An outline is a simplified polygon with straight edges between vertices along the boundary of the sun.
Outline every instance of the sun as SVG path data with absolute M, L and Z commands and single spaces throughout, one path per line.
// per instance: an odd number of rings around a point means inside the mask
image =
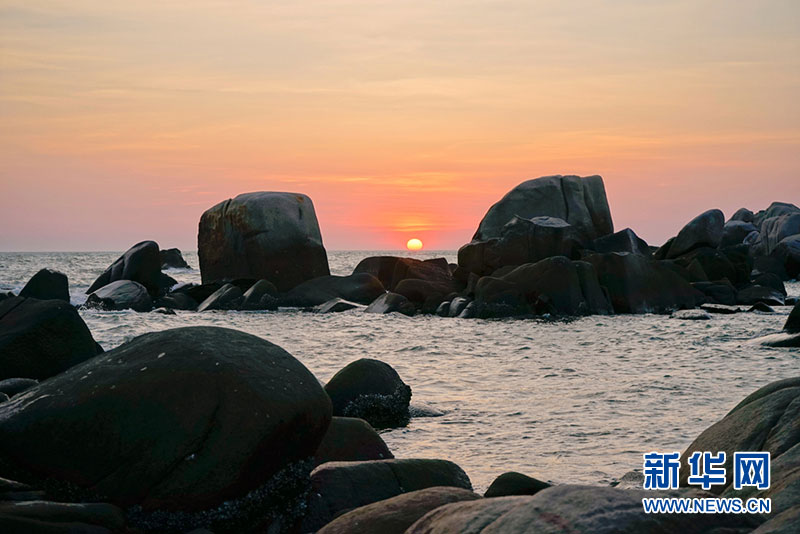
M 423 245 L 422 241 L 416 238 L 409 239 L 406 245 L 408 250 L 417 251 L 422 249 Z

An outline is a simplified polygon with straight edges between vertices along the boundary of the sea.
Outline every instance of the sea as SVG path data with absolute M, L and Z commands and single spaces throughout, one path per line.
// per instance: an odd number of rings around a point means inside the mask
M 751 340 L 781 329 L 791 308 L 776 306 L 776 312 L 715 315 L 708 321 L 677 320 L 664 315 L 593 316 L 564 320 L 537 318 L 490 320 L 367 314 L 357 310 L 332 314 L 316 314 L 294 309 L 271 312 L 214 311 L 201 313 L 180 311 L 175 316 L 127 311 L 79 311 L 98 342 L 107 350 L 147 332 L 192 325 L 213 325 L 241 330 L 265 338 L 293 354 L 324 383 L 344 365 L 360 358 L 377 358 L 393 366 L 413 391 L 411 424 L 381 433 L 396 458 L 441 458 L 454 461 L 468 473 L 476 489 L 483 492 L 497 475 L 513 470 L 553 483 L 610 484 L 630 471 L 642 469 L 642 453 L 683 451 L 699 433 L 725 415 L 747 395 L 769 382 L 800 374 L 800 349 L 762 347 Z M 37 270 L 46 266 L 64 272 L 69 278 L 72 303 L 78 305 L 86 300 L 85 290 L 122 252 L 0 253 L 0 290 L 18 292 Z M 328 251 L 332 274 L 348 275 L 364 256 L 399 254 L 424 259 L 442 256 L 454 263 L 456 251 Z M 192 269 L 167 270 L 178 282 L 199 282 L 198 258 L 195 252 L 183 252 Z M 800 282 L 787 283 L 789 296 L 800 296 Z

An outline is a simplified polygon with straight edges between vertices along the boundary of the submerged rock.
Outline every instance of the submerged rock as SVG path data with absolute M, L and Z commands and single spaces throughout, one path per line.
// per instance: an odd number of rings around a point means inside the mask
M 236 278 L 265 279 L 270 281 L 281 291 L 286 291 L 307 280 L 329 274 L 328 262 L 312 201 L 308 196 L 294 193 L 272 192 L 254 192 L 242 194 L 218 204 L 204 212 L 200 220 L 198 235 L 198 253 L 203 283 Z
M 363 419 L 378 429 L 407 425 L 409 417 L 409 405 L 411 397 L 411 388 L 404 383 L 396 371 L 386 363 L 372 359 L 361 359 L 347 365 L 333 376 L 324 388 L 332 400 L 333 414 L 337 416 L 354 417 Z
M 49 269 L 41 269 L 31 278 L 19 293 L 19 297 L 28 297 L 43 300 L 47 300 L 56 299 L 70 302 L 68 282 L 67 276 L 60 272 Z
M 90 294 L 86 300 L 85 307 L 90 308 L 106 310 L 122 310 L 131 309 L 138 312 L 146 312 L 151 310 L 153 306 L 150 296 L 146 288 L 142 285 L 136 282 L 128 280 L 118 280 L 102 287 Z
M 552 486 L 547 483 L 517 472 L 506 472 L 497 477 L 491 484 L 483 496 L 489 498 L 496 497 L 526 495 L 533 495 L 546 488 Z
M 14 297 L 0 301 L 0 379 L 17 378 L 45 379 L 57 374 L 94 356 L 102 351 L 93 338 L 88 328 L 76 310 L 63 300 L 42 300 L 20 297 Z

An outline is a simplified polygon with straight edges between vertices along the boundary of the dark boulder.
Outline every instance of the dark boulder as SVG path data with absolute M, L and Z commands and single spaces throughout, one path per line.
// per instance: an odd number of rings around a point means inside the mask
M 355 273 L 348 276 L 327 275 L 309 280 L 300 284 L 287 293 L 281 300 L 282 306 L 305 307 L 317 306 L 335 298 L 339 298 L 361 304 L 369 304 L 385 293 L 385 289 L 379 280 L 371 274 L 365 273 Z
M 366 313 L 372 313 L 385 314 L 394 312 L 398 312 L 405 315 L 413 316 L 416 310 L 415 306 L 405 297 L 396 293 L 389 292 L 382 295 L 373 301 L 365 310 Z
M 585 259 L 594 266 L 600 283 L 607 291 L 615 313 L 665 313 L 684 308 L 694 308 L 702 299 L 702 294 L 696 290 L 683 278 L 661 262 L 652 260 L 639 255 L 624 253 L 596 254 L 589 254 Z
M 632 229 L 628 228 L 612 234 L 600 237 L 592 241 L 591 247 L 594 251 L 602 253 L 619 252 L 628 252 L 647 256 L 651 255 L 649 246 L 645 241 L 638 237 Z
M 762 302 L 769 305 L 776 305 L 780 306 L 784 305 L 784 295 L 780 292 L 772 288 L 759 285 L 752 285 L 739 290 L 737 294 L 737 304 L 753 305 L 758 302 Z
M 198 303 L 189 294 L 179 291 L 171 292 L 155 301 L 154 305 L 160 307 L 177 310 L 183 310 L 192 311 L 197 309 Z
M 406 280 L 419 280 L 427 282 L 434 292 L 446 294 L 461 288 L 454 279 L 449 265 L 444 258 L 437 258 L 425 260 L 421 260 L 391 256 L 378 256 L 365 258 L 354 268 L 354 273 L 365 273 L 370 274 L 378 279 L 386 290 L 395 292 L 400 283 Z
M 800 333 L 800 301 L 794 305 L 794 307 L 790 313 L 784 326 L 784 331 L 791 333 Z
M 734 265 L 723 252 L 713 248 L 705 247 L 697 248 L 673 261 L 683 266 L 697 278 L 706 281 L 715 281 L 726 280 L 734 282 L 738 281 L 738 271 Z
M 736 297 L 737 293 L 735 288 L 729 281 L 722 281 L 718 282 L 698 282 L 692 283 L 692 286 L 703 293 L 706 297 L 708 302 L 714 304 L 720 304 L 730 306 L 734 306 L 737 301 Z
M 515 217 L 530 219 L 536 217 L 553 217 L 562 219 L 577 229 L 578 233 L 585 239 L 590 240 L 613 232 L 613 225 L 603 182 L 600 176 L 579 177 L 558 175 L 538 178 L 521 183 L 490 208 L 482 220 L 474 236 L 472 241 L 483 241 L 500 236 L 502 228 Z
M 758 230 L 751 222 L 747 222 L 736 220 L 731 220 L 724 224 L 722 236 L 719 246 L 723 247 L 742 244 L 748 235 Z
M 710 313 L 723 314 L 733 314 L 737 313 L 742 310 L 734 305 L 715 304 L 711 303 L 701 304 L 700 308 Z
M 333 417 L 326 433 L 315 454 L 315 466 L 328 462 L 337 461 L 359 461 L 392 459 L 394 457 L 378 433 L 364 419 L 345 417 Z
M 276 286 L 267 280 L 262 279 L 256 282 L 248 289 L 244 292 L 243 297 L 242 309 L 247 310 L 273 310 L 277 309 L 278 303 L 276 296 L 278 292 Z
M 237 278 L 267 279 L 281 291 L 286 291 L 307 280 L 330 274 L 327 258 L 311 198 L 301 194 L 276 192 L 254 192 L 242 194 L 218 204 L 203 213 L 199 223 L 198 242 L 198 253 L 203 283 Z
M 43 300 L 16 297 L 0 301 L 0 380 L 19 377 L 37 379 L 48 378 L 90 358 L 101 352 L 86 325 L 78 313 L 73 307 L 61 300 Z
M 11 397 L 39 384 L 37 380 L 28 378 L 8 378 L 6 379 L 0 380 L 0 392 L 1 392 Z
M 786 279 L 796 279 L 800 278 L 800 233 L 783 238 L 777 245 L 770 255 L 777 265 L 781 266 Z
M 89 294 L 113 282 L 121 280 L 129 280 L 137 282 L 146 288 L 149 293 L 156 295 L 176 282 L 170 278 L 165 276 L 161 271 L 161 264 L 158 244 L 153 241 L 143 241 L 130 248 L 99 276 L 85 292 Z
M 122 310 L 131 309 L 138 312 L 143 312 L 150 311 L 153 307 L 153 303 L 149 293 L 143 285 L 130 280 L 117 280 L 96 290 L 89 295 L 85 303 L 86 308 L 106 310 Z
M 154 309 L 153 308 L 152 313 L 154 313 L 164 315 L 177 315 L 175 311 L 173 309 L 165 307 L 159 307 Z
M 396 371 L 386 363 L 377 360 L 364 358 L 351 363 L 336 373 L 326 385 L 325 390 L 331 398 L 334 416 L 354 417 L 363 419 L 378 429 L 407 425 L 409 417 L 409 406 L 411 395 L 411 388 L 404 383 Z
M 433 313 L 436 309 L 453 291 L 452 286 L 442 286 L 435 283 L 424 280 L 416 279 L 404 279 L 396 287 L 394 292 L 405 297 L 418 308 L 426 308 L 422 313 Z
M 754 216 L 753 212 L 746 208 L 739 208 L 728 221 L 739 221 L 747 223 L 752 223 L 754 220 Z
M 468 490 L 454 487 L 433 487 L 403 494 L 357 508 L 338 517 L 319 531 L 318 534 L 352 534 L 361 532 L 365 533 L 388 534 L 404 534 L 407 528 L 427 513 L 443 505 L 458 502 L 480 499 L 480 496 Z
M 433 487 L 452 487 L 472 490 L 469 478 L 460 467 L 450 461 L 427 459 L 394 459 L 387 460 L 356 462 L 332 462 L 320 465 L 311 473 L 311 490 L 308 511 L 300 532 L 314 532 L 345 512 L 406 493 Z
M 471 301 L 469 299 L 462 297 L 456 297 L 450 302 L 445 316 L 454 317 L 458 317 L 464 310 Z
M 775 313 L 775 310 L 771 307 L 763 302 L 759 301 L 752 305 L 747 311 L 748 312 Z
M 667 254 L 667 259 L 676 258 L 687 253 L 697 248 L 705 246 L 715 248 L 720 244 L 723 235 L 724 217 L 723 212 L 717 209 L 712 209 L 701 214 L 693 219 L 683 227 L 672 243 Z
M 146 334 L 44 382 L 0 406 L 0 460 L 6 470 L 20 474 L 14 478 L 40 486 L 52 493 L 85 499 L 95 495 L 127 509 L 131 526 L 157 531 L 185 531 L 203 526 L 215 530 L 241 532 L 250 520 L 266 517 L 274 507 L 287 508 L 290 488 L 300 492 L 311 460 L 331 421 L 330 401 L 314 376 L 301 363 L 279 347 L 257 337 L 237 331 L 212 327 L 188 327 Z M 275 484 L 283 484 L 282 502 L 274 503 Z
M 336 298 L 314 307 L 313 311 L 317 313 L 338 313 L 361 307 L 359 305 L 339 298 Z
M 230 283 L 226 283 L 206 299 L 198 306 L 197 311 L 199 312 L 215 310 L 236 310 L 240 308 L 244 300 L 242 290 L 238 287 Z
M 19 293 L 19 297 L 26 297 L 44 300 L 59 299 L 70 303 L 69 289 L 67 276 L 60 272 L 49 269 L 40 269 L 28 282 Z
M 753 277 L 752 282 L 755 285 L 759 285 L 770 288 L 780 293 L 785 297 L 787 293 L 784 283 L 778 276 L 772 273 L 762 273 Z
M 755 242 L 751 245 L 751 250 L 754 256 L 767 256 L 771 255 L 781 241 L 789 237 L 800 234 L 800 211 L 792 213 L 768 218 L 764 219 L 759 230 L 759 235 Z
M 800 209 L 794 204 L 782 202 L 773 202 L 766 210 L 762 210 L 756 213 L 752 222 L 757 226 L 761 226 L 764 220 L 774 217 L 799 213 Z
M 190 269 L 189 265 L 183 257 L 181 251 L 176 248 L 169 248 L 171 249 L 160 250 L 159 254 L 161 262 L 161 269 L 167 269 L 171 268 L 180 269 Z
M 723 254 L 734 268 L 735 273 L 735 277 L 728 280 L 736 286 L 746 285 L 750 279 L 754 265 L 754 261 L 750 254 L 749 246 L 745 244 L 720 248 L 719 252 Z
M 550 484 L 517 472 L 506 472 L 497 477 L 491 484 L 483 496 L 488 498 L 497 497 L 527 495 L 533 495 L 546 488 L 550 487 Z

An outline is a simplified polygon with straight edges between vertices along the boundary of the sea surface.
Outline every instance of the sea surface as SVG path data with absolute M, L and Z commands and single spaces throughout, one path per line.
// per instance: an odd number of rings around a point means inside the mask
M 392 365 L 413 389 L 412 409 L 425 416 L 414 417 L 408 427 L 381 434 L 396 457 L 446 458 L 457 463 L 469 474 L 477 490 L 484 491 L 497 475 L 512 470 L 557 483 L 607 484 L 631 470 L 641 469 L 643 451 L 683 451 L 700 432 L 718 420 L 747 395 L 771 381 L 800 374 L 800 349 L 761 347 L 750 340 L 781 329 L 791 308 L 780 306 L 775 314 L 746 313 L 713 316 L 711 321 L 686 321 L 658 315 L 595 316 L 565 321 L 538 319 L 488 320 L 365 314 L 357 311 L 320 315 L 295 310 L 274 312 L 177 312 L 176 317 L 149 313 L 80 311 L 97 341 L 107 350 L 145 332 L 190 325 L 216 325 L 243 330 L 276 343 L 294 355 L 324 382 L 347 363 L 363 357 L 380 359 Z M 83 303 L 87 286 L 122 252 L 93 253 L 0 253 L 0 290 L 19 290 L 38 269 L 48 266 L 68 274 L 73 304 Z M 332 274 L 349 274 L 360 259 L 381 251 L 331 251 L 329 255 Z M 180 282 L 200 282 L 198 269 L 167 271 Z M 455 251 L 401 253 L 422 259 L 443 256 L 455 262 Z M 787 284 L 789 295 L 800 295 L 800 282 Z M 195 252 L 184 253 L 191 267 L 199 265 Z

